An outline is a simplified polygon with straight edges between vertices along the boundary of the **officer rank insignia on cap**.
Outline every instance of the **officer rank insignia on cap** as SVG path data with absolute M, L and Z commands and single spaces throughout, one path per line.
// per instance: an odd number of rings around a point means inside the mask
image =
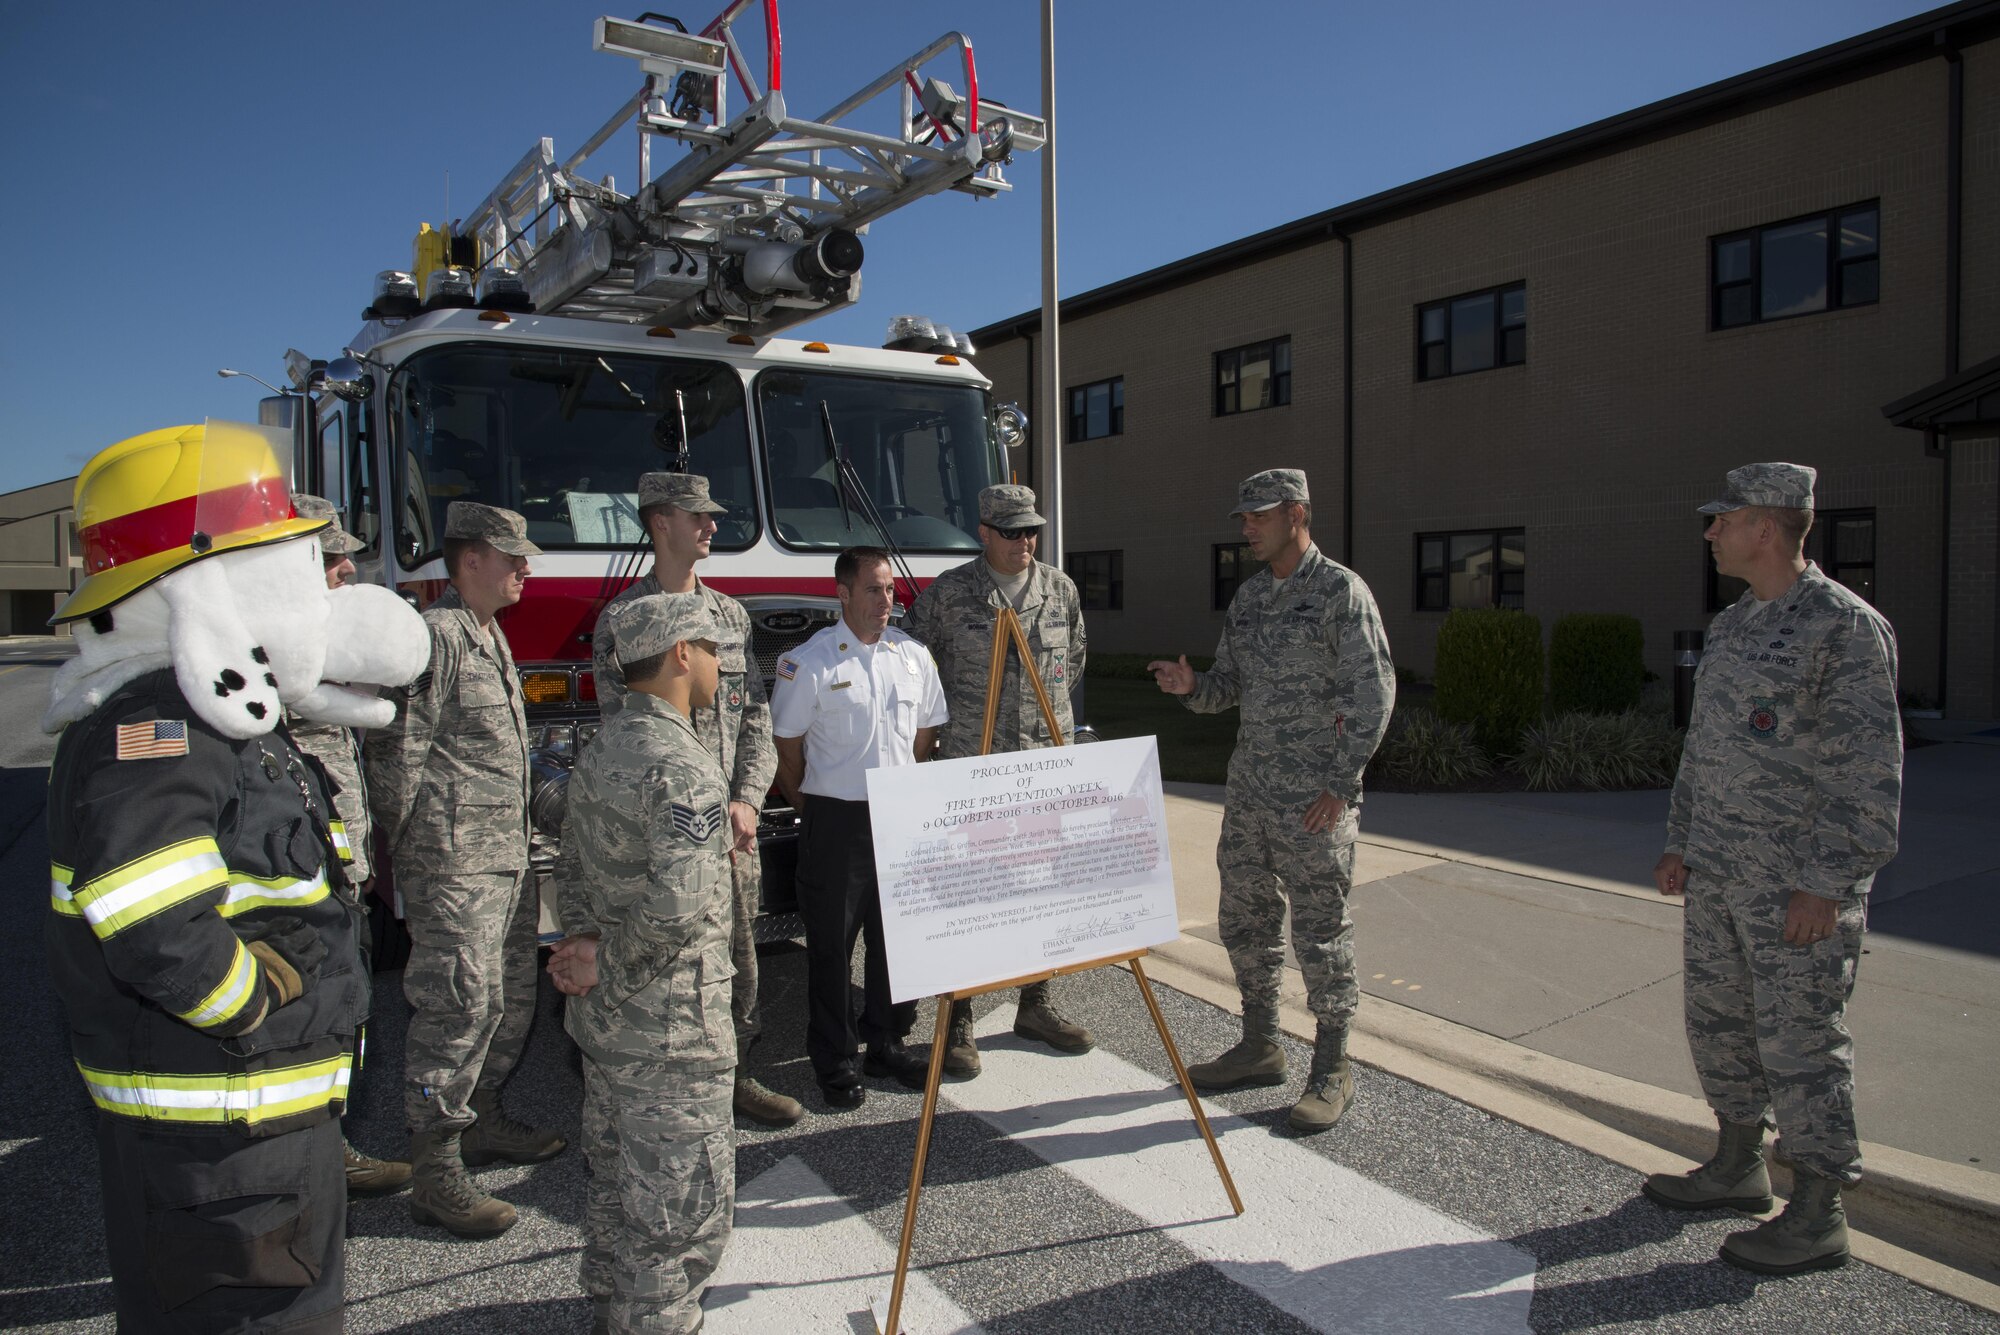
M 778 677 L 788 680 L 794 680 L 798 666 L 795 660 L 789 657 L 781 657 L 777 663 L 776 672 Z
M 183 720 L 157 720 L 121 725 L 116 730 L 116 759 L 121 760 L 183 756 L 188 754 L 187 726 Z
M 705 843 L 722 825 L 726 818 L 723 804 L 718 802 L 699 812 L 688 806 L 677 803 L 669 803 L 669 816 L 674 827 L 695 843 Z

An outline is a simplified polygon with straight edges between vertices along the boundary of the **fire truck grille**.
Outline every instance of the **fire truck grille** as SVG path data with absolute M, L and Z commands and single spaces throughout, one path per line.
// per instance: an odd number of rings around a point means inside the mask
M 814 634 L 837 619 L 837 613 L 816 608 L 795 610 L 759 611 L 752 614 L 749 653 L 769 695 L 775 682 L 777 661 L 784 654 L 802 644 Z

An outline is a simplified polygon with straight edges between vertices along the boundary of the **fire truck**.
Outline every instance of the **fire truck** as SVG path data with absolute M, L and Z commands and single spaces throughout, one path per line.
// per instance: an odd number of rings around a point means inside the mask
M 749 611 L 753 665 L 770 687 L 778 657 L 838 617 L 831 565 L 840 548 L 872 544 L 896 552 L 903 607 L 937 574 L 977 553 L 977 493 L 1008 476 L 1007 449 L 1022 442 L 1027 419 L 1014 405 L 994 406 L 967 339 L 914 316 L 895 320 L 885 348 L 846 347 L 777 335 L 859 297 L 868 223 L 916 200 L 949 191 L 985 199 L 1006 192 L 1009 159 L 1045 143 L 1042 120 L 982 97 L 970 41 L 948 32 L 812 120 L 794 117 L 784 98 L 777 0 L 737 0 L 697 32 L 663 16 L 595 21 L 595 49 L 638 62 L 641 86 L 604 126 L 566 159 L 543 137 L 465 219 L 417 231 L 410 268 L 377 273 L 361 331 L 338 358 L 285 357 L 296 394 L 265 401 L 264 422 L 292 429 L 297 485 L 330 498 L 365 545 L 360 574 L 425 604 L 443 588 L 442 536 L 448 504 L 466 498 L 519 511 L 542 550 L 522 601 L 499 616 L 518 663 L 530 722 L 537 867 L 550 866 L 568 767 L 597 730 L 590 641 L 600 609 L 649 566 L 634 494 L 639 473 L 660 469 L 702 473 L 725 509 L 700 575 Z M 762 819 L 767 936 L 791 932 L 794 818 L 775 794 Z M 581 176 L 580 164 L 624 131 L 637 131 L 637 187 Z M 761 63 L 736 26 L 762 17 Z M 685 150 L 656 173 L 655 151 L 670 142 Z

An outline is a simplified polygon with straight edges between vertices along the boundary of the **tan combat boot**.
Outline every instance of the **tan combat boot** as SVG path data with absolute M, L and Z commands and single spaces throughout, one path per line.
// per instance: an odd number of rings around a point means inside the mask
M 738 1039 L 738 1058 L 733 1093 L 733 1110 L 736 1115 L 767 1127 L 786 1127 L 797 1123 L 804 1116 L 804 1107 L 798 1100 L 776 1093 L 746 1072 L 751 1041 Z
M 462 1158 L 465 1166 L 476 1167 L 499 1161 L 521 1164 L 540 1163 L 554 1158 L 566 1148 L 566 1139 L 557 1133 L 540 1130 L 511 1118 L 502 1108 L 499 1090 L 474 1091 L 470 1105 L 478 1120 L 462 1135 Z
M 343 1138 L 344 1163 L 347 1195 L 351 1198 L 371 1198 L 392 1194 L 404 1188 L 411 1178 L 411 1166 L 404 1162 L 377 1160 L 358 1151 Z
M 969 999 L 953 1002 L 943 1068 L 945 1074 L 961 1078 L 972 1078 L 978 1076 L 983 1068 L 973 1033 L 973 1015 Z
M 1839 1181 L 1796 1167 L 1793 1193 L 1783 1213 L 1748 1230 L 1728 1235 L 1719 1248 L 1721 1258 L 1734 1266 L 1760 1273 L 1779 1276 L 1844 1266 L 1849 1258 L 1849 1242 Z
M 1087 1028 L 1069 1021 L 1058 1012 L 1051 999 L 1049 982 L 1045 981 L 1022 988 L 1013 1027 L 1015 1035 L 1044 1043 L 1062 1052 L 1076 1054 L 1090 1051 L 1095 1045 L 1094 1036 Z
M 1739 1125 L 1718 1118 L 1720 1131 L 1717 1149 L 1709 1160 L 1687 1174 L 1650 1174 L 1642 1185 L 1643 1194 L 1663 1207 L 1680 1210 L 1734 1209 L 1754 1213 L 1767 1212 L 1773 1205 L 1771 1184 L 1762 1148 L 1765 1129 L 1762 1121 Z
M 482 1239 L 498 1236 L 513 1226 L 518 1219 L 514 1207 L 481 1191 L 466 1172 L 460 1156 L 460 1133 L 450 1129 L 434 1129 L 412 1135 L 412 1218 L 416 1223 L 440 1226 L 462 1238 Z
M 1346 1051 L 1347 1031 L 1344 1026 L 1337 1027 L 1321 1024 L 1317 1031 L 1314 1057 L 1302 1095 L 1289 1114 L 1288 1123 L 1294 1130 L 1310 1134 L 1327 1130 L 1336 1125 L 1354 1099 L 1354 1083 Z
M 1284 1050 L 1276 1040 L 1276 1013 L 1245 1007 L 1243 1019 L 1244 1036 L 1239 1043 L 1212 1061 L 1196 1064 L 1187 1068 L 1190 1079 L 1199 1088 L 1221 1091 L 1250 1086 L 1269 1086 L 1284 1083 L 1287 1067 Z

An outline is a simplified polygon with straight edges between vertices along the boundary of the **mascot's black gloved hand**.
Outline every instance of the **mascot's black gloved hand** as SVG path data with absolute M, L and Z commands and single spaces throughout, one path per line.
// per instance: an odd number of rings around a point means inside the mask
M 326 945 L 316 930 L 297 917 L 279 916 L 253 924 L 239 931 L 250 952 L 258 959 L 270 988 L 270 1009 L 274 1010 L 297 1000 L 316 981 L 318 968 L 327 954 Z

